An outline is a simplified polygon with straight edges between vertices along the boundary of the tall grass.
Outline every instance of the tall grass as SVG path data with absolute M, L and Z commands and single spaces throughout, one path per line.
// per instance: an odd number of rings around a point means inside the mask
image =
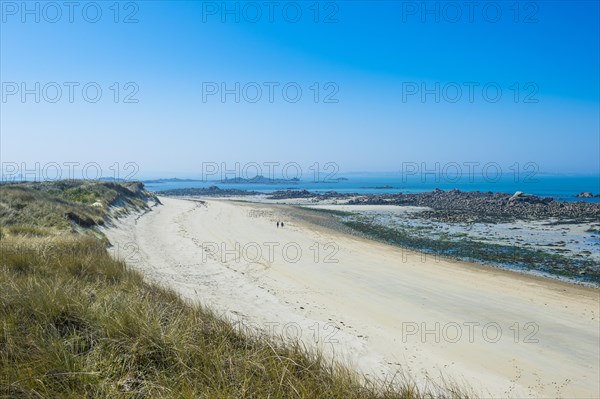
M 46 227 L 58 230 L 76 230 L 80 227 L 88 228 L 104 224 L 112 215 L 112 210 L 116 207 L 127 210 L 147 208 L 146 201 L 151 199 L 157 201 L 156 197 L 144 190 L 142 183 L 120 183 L 74 180 L 68 181 L 33 183 L 0 184 L 0 226 L 6 227 L 16 225 L 23 226 Z

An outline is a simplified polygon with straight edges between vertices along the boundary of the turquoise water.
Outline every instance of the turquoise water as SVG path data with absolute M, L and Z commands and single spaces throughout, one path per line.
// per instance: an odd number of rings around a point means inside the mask
M 513 193 L 517 191 L 568 201 L 584 200 L 590 202 L 600 202 L 600 198 L 588 199 L 575 198 L 576 194 L 586 191 L 595 194 L 600 193 L 600 176 L 553 176 L 547 175 L 537 176 L 533 179 L 525 179 L 517 180 L 511 177 L 503 178 L 493 181 L 489 179 L 476 178 L 471 181 L 464 179 L 457 181 L 450 181 L 446 179 L 436 180 L 434 176 L 429 176 L 425 178 L 415 177 L 404 179 L 400 176 L 394 175 L 339 174 L 348 180 L 321 181 L 301 180 L 295 183 L 289 182 L 278 184 L 259 184 L 249 183 L 229 184 L 218 181 L 169 181 L 158 183 L 146 183 L 146 187 L 153 191 L 186 188 L 204 188 L 212 186 L 217 186 L 224 189 L 234 189 L 251 190 L 261 192 L 271 192 L 276 190 L 295 189 L 303 189 L 318 192 L 336 191 L 340 193 L 414 193 L 431 191 L 437 188 L 444 190 L 457 189 L 464 191 L 484 191 Z

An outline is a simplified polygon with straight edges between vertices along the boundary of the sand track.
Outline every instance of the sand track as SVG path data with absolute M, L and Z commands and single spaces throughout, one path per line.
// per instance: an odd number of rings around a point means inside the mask
M 106 232 L 120 255 L 151 280 L 172 287 L 185 297 L 211 307 L 228 318 L 293 338 L 297 337 L 370 376 L 390 376 L 400 367 L 421 383 L 427 374 L 435 380 L 441 375 L 458 382 L 465 381 L 481 396 L 508 397 L 600 397 L 600 291 L 476 265 L 438 259 L 330 230 L 293 218 L 280 207 L 264 204 L 247 204 L 208 199 L 205 203 L 163 198 L 163 205 L 137 219 L 133 215 Z M 277 220 L 285 220 L 284 230 L 274 227 Z

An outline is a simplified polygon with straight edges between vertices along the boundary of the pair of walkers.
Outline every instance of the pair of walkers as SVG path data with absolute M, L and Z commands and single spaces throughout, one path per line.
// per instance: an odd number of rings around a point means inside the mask
M 281 227 L 282 228 L 284 227 L 284 223 L 283 222 L 279 222 L 278 220 L 277 224 L 277 228 Z

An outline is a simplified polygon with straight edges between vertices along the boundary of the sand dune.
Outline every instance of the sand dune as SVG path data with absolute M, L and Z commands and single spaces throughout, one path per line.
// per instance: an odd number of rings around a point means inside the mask
M 291 217 L 282 207 L 265 204 L 247 204 L 216 200 L 202 203 L 161 197 L 164 205 L 139 218 L 130 217 L 106 232 L 118 253 L 150 279 L 172 287 L 187 298 L 210 306 L 230 319 L 293 338 L 297 337 L 365 373 L 380 377 L 390 376 L 400 368 L 423 384 L 427 375 L 435 381 L 440 377 L 469 384 L 481 396 L 508 397 L 600 397 L 600 294 L 597 290 L 465 263 L 442 260 L 329 230 Z M 276 229 L 277 220 L 285 221 L 284 229 Z

